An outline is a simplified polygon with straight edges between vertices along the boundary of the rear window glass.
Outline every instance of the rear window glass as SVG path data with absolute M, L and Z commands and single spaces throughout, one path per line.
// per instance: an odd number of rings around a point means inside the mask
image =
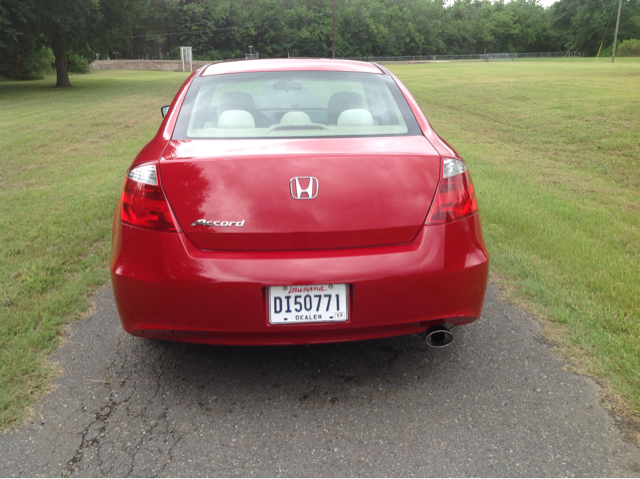
M 388 75 L 366 73 L 305 71 L 301 72 L 262 72 L 220 75 L 196 78 L 191 85 L 180 112 L 174 133 L 173 139 L 338 137 L 420 135 L 420 129 L 404 97 L 395 83 Z

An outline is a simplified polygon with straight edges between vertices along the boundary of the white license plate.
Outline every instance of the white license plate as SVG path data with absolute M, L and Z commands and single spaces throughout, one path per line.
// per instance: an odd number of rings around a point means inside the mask
M 348 319 L 347 284 L 333 284 L 331 285 L 307 285 L 275 286 L 269 287 L 269 323 L 274 324 L 291 324 L 325 322 L 343 322 Z

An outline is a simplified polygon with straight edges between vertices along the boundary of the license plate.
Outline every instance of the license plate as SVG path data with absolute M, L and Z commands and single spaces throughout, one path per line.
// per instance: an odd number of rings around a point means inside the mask
M 269 287 L 269 323 L 274 324 L 292 324 L 326 322 L 345 322 L 348 318 L 347 291 L 347 284 L 330 284 L 326 285 L 307 285 L 275 286 Z

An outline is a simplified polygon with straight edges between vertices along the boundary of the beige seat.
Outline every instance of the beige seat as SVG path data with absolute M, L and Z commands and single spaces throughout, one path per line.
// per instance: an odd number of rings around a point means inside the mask
M 284 114 L 280 121 L 280 124 L 309 124 L 313 122 L 310 117 L 307 113 L 298 111 L 292 111 Z
M 217 111 L 219 120 L 221 115 L 226 111 L 237 110 L 249 112 L 254 117 L 254 127 L 262 128 L 270 126 L 270 122 L 261 112 L 257 110 L 254 99 L 249 93 L 237 91 L 235 92 L 226 92 L 219 98 Z
M 253 115 L 247 111 L 239 110 L 228 110 L 221 113 L 218 120 L 218 128 L 225 129 L 255 128 L 255 121 Z
M 359 109 L 366 108 L 364 100 L 358 92 L 350 91 L 341 91 L 333 94 L 330 98 L 327 107 L 327 116 L 329 124 L 333 125 L 337 125 L 337 120 L 341 113 L 350 109 Z
M 337 120 L 337 126 L 374 126 L 375 124 L 374 120 L 371 113 L 365 109 L 350 109 L 342 112 L 339 116 Z

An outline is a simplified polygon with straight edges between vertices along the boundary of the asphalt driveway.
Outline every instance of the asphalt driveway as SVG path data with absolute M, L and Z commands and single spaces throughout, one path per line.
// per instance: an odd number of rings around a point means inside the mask
M 356 343 L 318 346 L 258 348 L 195 346 L 133 338 L 121 330 L 110 287 L 95 295 L 96 313 L 75 324 L 66 344 L 52 357 L 64 370 L 56 382 L 56 390 L 38 403 L 33 421 L 18 430 L 0 436 L 0 476 L 522 476 L 640 476 L 640 450 L 620 433 L 614 417 L 599 406 L 599 388 L 595 382 L 562 369 L 565 364 L 537 334 L 538 324 L 521 311 L 500 300 L 495 290 L 490 287 L 481 320 L 456 330 L 455 344 L 444 350 L 429 349 L 420 338 L 412 336 Z

